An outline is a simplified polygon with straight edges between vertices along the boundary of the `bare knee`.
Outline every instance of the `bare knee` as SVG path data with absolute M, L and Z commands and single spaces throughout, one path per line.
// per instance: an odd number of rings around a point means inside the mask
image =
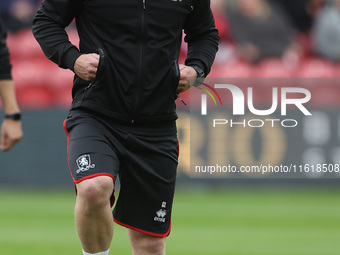
M 165 253 L 165 244 L 166 238 L 157 237 L 145 234 L 129 229 L 129 235 L 134 255 L 164 255 Z
M 84 203 L 88 209 L 95 209 L 99 207 L 106 206 L 113 191 L 114 187 L 113 181 L 110 177 L 104 176 L 97 177 L 85 180 L 77 184 L 77 199 Z

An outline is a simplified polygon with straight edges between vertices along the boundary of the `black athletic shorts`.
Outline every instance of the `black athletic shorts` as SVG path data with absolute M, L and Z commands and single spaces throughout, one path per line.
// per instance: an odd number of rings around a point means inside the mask
M 115 181 L 118 175 L 120 182 L 120 189 L 119 196 L 113 211 L 113 216 L 116 223 L 143 233 L 159 237 L 169 236 L 171 225 L 171 213 L 174 194 L 178 159 L 178 145 L 176 125 L 175 121 L 153 124 L 122 124 L 108 118 L 84 111 L 73 111 L 64 122 L 65 131 L 68 137 L 68 162 L 72 177 L 75 183 L 98 176 L 109 176 Z M 111 199 L 111 207 L 114 203 L 114 190 Z

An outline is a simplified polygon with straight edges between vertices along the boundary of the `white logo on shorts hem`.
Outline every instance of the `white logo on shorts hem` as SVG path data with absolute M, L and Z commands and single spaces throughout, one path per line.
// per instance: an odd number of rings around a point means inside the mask
M 154 217 L 154 221 L 163 222 L 165 222 L 165 216 L 167 215 L 166 210 L 162 209 L 161 209 L 157 211 L 156 214 L 158 216 Z M 166 202 L 162 202 L 162 203 L 161 207 L 164 208 L 166 207 Z
M 75 172 L 77 173 L 85 171 L 87 171 L 91 168 L 94 168 L 95 166 L 95 164 L 91 164 L 91 159 L 89 154 L 85 154 L 85 155 L 80 156 L 76 161 L 78 168 L 79 169 Z

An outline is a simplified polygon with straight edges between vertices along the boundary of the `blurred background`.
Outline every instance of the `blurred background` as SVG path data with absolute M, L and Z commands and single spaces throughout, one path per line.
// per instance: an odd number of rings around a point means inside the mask
M 0 14 L 8 29 L 7 41 L 11 56 L 12 74 L 15 84 L 18 101 L 23 113 L 24 138 L 12 151 L 5 153 L 0 152 L 0 254 L 64 254 L 79 253 L 79 245 L 73 225 L 73 184 L 68 170 L 66 152 L 66 137 L 62 125 L 70 105 L 73 72 L 59 68 L 44 56 L 31 31 L 31 22 L 41 0 L 0 0 Z M 210 179 L 190 178 L 190 109 L 179 101 L 177 105 L 179 115 L 178 128 L 181 151 L 177 185 L 178 189 L 174 207 L 174 230 L 169 239 L 168 254 L 236 254 L 249 255 L 266 254 L 303 255 L 338 254 L 340 247 L 338 240 L 340 233 L 339 175 L 306 174 L 297 179 L 292 176 L 288 178 L 271 178 L 247 175 L 236 178 Z M 311 93 L 320 99 L 314 106 L 315 113 L 311 121 L 301 119 L 302 125 L 293 131 L 282 130 L 287 141 L 277 145 L 282 149 L 278 165 L 286 162 L 309 163 L 314 160 L 331 164 L 340 163 L 340 92 L 339 83 L 322 86 L 322 79 L 336 81 L 340 76 L 340 0 L 211 0 L 211 5 L 221 38 L 219 50 L 209 78 L 229 78 L 258 79 L 281 78 L 288 79 L 299 78 L 319 80 L 321 85 L 311 87 Z M 118 235 L 125 229 L 118 229 L 113 245 L 122 255 L 131 253 L 126 235 Z M 261 163 L 261 156 L 266 150 L 259 152 L 250 142 L 244 150 L 251 155 L 254 164 Z M 66 28 L 71 41 L 77 45 L 78 39 L 74 24 Z M 183 42 L 179 63 L 183 63 L 186 55 L 186 46 Z M 188 91 L 180 96 L 186 102 L 190 102 L 190 95 Z M 226 152 L 233 156 L 233 147 L 229 146 Z
M 295 1 L 273 0 L 212 0 L 211 5 L 221 38 L 219 50 L 209 78 L 270 79 L 274 78 L 287 79 L 298 78 L 319 80 L 322 86 L 309 85 L 313 96 L 315 113 L 312 119 L 301 119 L 301 123 L 307 123 L 286 134 L 287 144 L 282 150 L 282 162 L 306 163 L 315 157 L 324 163 L 340 163 L 340 148 L 338 144 L 340 133 L 340 117 L 338 113 L 340 98 L 340 89 L 335 84 L 340 75 L 340 0 L 301 0 Z M 52 187 L 69 187 L 73 185 L 68 175 L 65 149 L 66 139 L 62 124 L 71 103 L 71 93 L 73 74 L 70 70 L 62 70 L 44 56 L 40 47 L 33 37 L 31 30 L 32 19 L 41 1 L 37 0 L 2 0 L 0 4 L 1 16 L 8 29 L 8 43 L 13 67 L 12 73 L 16 88 L 17 98 L 24 115 L 23 121 L 25 135 L 21 143 L 17 145 L 11 153 L 1 154 L 0 168 L 8 171 L 0 171 L 0 182 L 1 186 Z M 239 184 L 263 184 L 256 175 L 249 183 L 249 178 L 238 180 L 193 180 L 189 179 L 190 151 L 189 107 L 177 100 L 178 112 L 180 116 L 178 122 L 181 151 L 178 183 L 210 185 Z M 338 186 L 338 178 L 326 178 L 322 175 L 307 174 L 298 183 L 333 184 Z M 78 38 L 74 22 L 67 29 L 71 42 L 78 45 Z M 179 63 L 183 63 L 186 55 L 186 44 L 183 42 Z M 185 102 L 190 103 L 190 91 L 180 95 Z M 264 101 L 266 92 L 258 92 L 258 102 Z M 253 147 L 250 151 L 254 158 L 261 158 Z M 333 80 L 332 84 L 326 83 L 319 79 Z M 286 180 L 270 180 L 276 184 Z M 298 147 L 297 154 L 289 153 Z M 260 161 L 254 159 L 254 164 Z M 302 139 L 296 140 L 297 135 Z M 270 102 L 271 97 L 265 99 Z

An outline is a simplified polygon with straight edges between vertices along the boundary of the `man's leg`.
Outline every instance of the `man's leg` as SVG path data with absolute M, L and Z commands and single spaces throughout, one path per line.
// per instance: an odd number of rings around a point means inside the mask
M 131 244 L 132 245 L 133 255 L 165 255 L 165 244 L 166 238 L 164 237 L 157 237 L 149 235 L 129 229 L 128 228 L 128 232 Z
M 101 176 L 85 180 L 77 184 L 77 196 L 75 208 L 75 218 L 78 235 L 79 237 L 84 251 L 88 253 L 93 254 L 105 251 L 109 249 L 113 235 L 113 218 L 110 203 L 110 197 L 114 188 L 113 179 L 107 176 Z

